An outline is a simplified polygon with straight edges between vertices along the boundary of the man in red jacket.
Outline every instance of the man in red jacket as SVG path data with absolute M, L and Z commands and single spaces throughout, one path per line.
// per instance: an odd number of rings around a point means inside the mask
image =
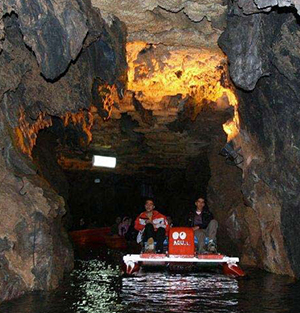
M 139 231 L 139 235 L 137 241 L 139 242 L 143 241 L 146 245 L 146 250 L 154 250 L 154 241 L 157 241 L 156 250 L 157 253 L 163 253 L 163 244 L 165 237 L 169 230 L 169 226 L 166 217 L 154 209 L 155 208 L 154 203 L 152 199 L 147 199 L 145 202 L 145 211 L 138 216 L 135 221 L 135 229 Z

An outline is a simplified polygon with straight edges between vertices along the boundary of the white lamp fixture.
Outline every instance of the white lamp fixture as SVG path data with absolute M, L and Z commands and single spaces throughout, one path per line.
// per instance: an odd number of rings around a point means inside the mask
M 115 168 L 116 164 L 116 158 L 114 157 L 108 157 L 104 156 L 94 155 L 92 161 L 93 166 L 98 167 L 104 167 L 111 168 Z

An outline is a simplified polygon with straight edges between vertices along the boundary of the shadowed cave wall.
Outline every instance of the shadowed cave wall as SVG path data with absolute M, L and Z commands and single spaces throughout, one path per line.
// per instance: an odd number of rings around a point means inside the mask
M 298 92 L 299 80 L 299 39 L 297 34 L 299 30 L 299 17 L 295 8 L 279 8 L 270 4 L 266 1 L 265 9 L 270 14 L 265 14 L 255 6 L 247 4 L 240 5 L 236 2 L 229 4 L 228 27 L 221 37 L 219 42 L 229 59 L 231 76 L 234 82 L 238 86 L 239 110 L 241 125 L 239 136 L 233 140 L 242 148 L 245 161 L 242 166 L 243 172 L 243 178 L 242 191 L 246 201 L 256 213 L 262 240 L 262 261 L 265 268 L 275 272 L 291 274 L 292 270 L 299 277 L 299 252 L 297 236 L 299 229 L 299 165 L 299 96 Z
M 72 1 L 62 6 L 58 4 L 36 2 L 29 5 L 12 3 L 1 8 L 2 37 L 0 55 L 1 80 L 0 87 L 1 100 L 0 125 L 1 163 L 0 194 L 0 300 L 7 300 L 18 296 L 26 291 L 56 288 L 66 271 L 70 271 L 73 266 L 73 254 L 71 244 L 61 221 L 66 214 L 67 208 L 63 197 L 67 197 L 67 186 L 63 180 L 59 181 L 59 168 L 51 150 L 54 146 L 49 139 L 48 152 L 39 154 L 40 159 L 34 164 L 28 155 L 35 144 L 38 131 L 52 125 L 51 116 L 63 117 L 66 113 L 87 108 L 93 103 L 91 90 L 94 80 L 99 79 L 122 86 L 126 66 L 124 50 L 125 29 L 117 19 L 108 27 L 97 12 L 90 7 L 88 2 Z M 73 23 L 77 24 L 75 33 L 71 32 Z M 105 112 L 99 103 L 99 109 L 105 116 Z

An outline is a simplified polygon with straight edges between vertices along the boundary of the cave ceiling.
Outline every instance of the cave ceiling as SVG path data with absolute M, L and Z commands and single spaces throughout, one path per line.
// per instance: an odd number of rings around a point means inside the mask
M 116 0 L 92 0 L 92 5 L 100 10 L 102 16 L 107 23 L 111 23 L 116 15 L 125 24 L 128 33 L 127 40 L 128 84 L 123 101 L 115 101 L 110 113 L 110 121 L 95 123 L 92 130 L 93 139 L 89 147 L 90 152 L 118 155 L 120 164 L 126 164 L 127 169 L 141 169 L 145 167 L 174 167 L 185 168 L 191 158 L 206 153 L 213 141 L 230 139 L 234 137 L 238 128 L 237 102 L 229 82 L 226 66 L 227 62 L 226 58 L 219 48 L 218 41 L 226 26 L 227 6 L 227 0 L 200 1 L 172 0 L 167 1 L 153 0 L 140 1 Z M 240 52 L 238 44 L 231 66 L 230 73 L 236 86 L 246 90 L 252 90 L 261 76 L 267 76 L 269 72 L 263 47 L 259 50 L 255 41 L 251 45 L 245 40 L 245 49 Z M 294 7 L 299 10 L 300 1 L 270 0 L 256 0 L 250 1 L 238 0 L 235 15 L 251 16 L 249 22 L 262 16 L 254 13 L 269 12 L 275 7 Z M 244 32 L 238 28 L 232 31 L 232 36 L 237 37 Z M 260 28 L 253 31 L 258 34 L 255 38 L 261 39 Z M 227 54 L 228 48 L 223 44 L 222 48 Z
M 120 1 L 116 0 L 111 1 L 105 0 L 92 0 L 92 5 L 100 9 L 103 17 L 108 21 L 113 14 L 126 24 L 128 32 L 128 42 L 139 41 L 144 41 L 158 44 L 159 43 L 169 46 L 185 46 L 198 48 L 203 47 L 214 49 L 218 49 L 217 41 L 226 24 L 226 13 L 227 7 L 222 0 L 215 0 L 195 1 L 173 0 L 169 1 L 151 0 L 142 1 L 138 0 L 131 1 L 125 0 Z
M 84 140 L 74 159 L 74 152 L 69 149 L 70 145 L 59 145 L 59 161 L 63 168 L 70 170 L 92 169 L 91 164 L 92 155 L 97 154 L 109 156 L 116 156 L 118 165 L 115 171 L 130 173 L 143 171 L 148 168 L 177 168 L 184 169 L 193 158 L 205 153 L 214 140 L 226 140 L 223 124 L 233 116 L 236 99 L 228 78 L 226 65 L 223 54 L 212 53 L 208 51 L 204 52 L 193 48 L 181 48 L 171 49 L 162 45 L 156 45 L 143 42 L 127 43 L 127 61 L 128 65 L 127 76 L 128 80 L 127 87 L 118 92 L 117 88 L 100 82 L 94 90 L 94 101 L 103 103 L 104 118 L 92 107 L 89 112 L 92 117 L 89 126 L 85 127 L 88 131 L 89 145 Z
M 203 105 L 201 111 L 197 116 L 196 121 L 191 121 L 189 116 L 185 111 L 180 114 L 173 109 L 169 112 L 166 110 L 153 110 L 145 120 L 143 113 L 134 108 L 130 111 L 122 113 L 116 110 L 119 118 L 113 117 L 104 122 L 101 117 L 96 116 L 92 130 L 92 142 L 87 146 L 85 144 L 76 146 L 61 143 L 57 149 L 59 156 L 59 163 L 67 170 L 92 170 L 99 171 L 99 168 L 92 168 L 91 159 L 94 154 L 109 156 L 115 156 L 117 159 L 117 168 L 113 171 L 129 174 L 146 171 L 149 168 L 169 168 L 184 169 L 194 158 L 206 153 L 213 140 L 218 140 L 222 136 L 225 143 L 225 134 L 222 128 L 222 124 L 232 116 L 232 110 L 229 106 L 225 109 L 220 110 L 209 103 Z M 68 137 L 68 129 L 66 133 Z
M 56 1 L 51 7 L 47 1 L 35 0 L 35 7 L 11 0 L 0 6 L 1 15 L 16 13 L 23 42 L 33 51 L 38 67 L 32 62 L 32 68 L 41 73 L 41 77 L 35 78 L 27 71 L 23 83 L 27 86 L 20 100 L 34 104 L 39 103 L 39 110 L 33 113 L 30 106 L 20 113 L 19 120 L 14 122 L 14 126 L 19 123 L 18 131 L 29 138 L 29 148 L 24 147 L 24 140 L 19 141 L 23 152 L 30 154 L 35 142 L 36 132 L 44 128 L 51 128 L 54 117 L 59 117 L 65 129 L 59 131 L 57 152 L 60 164 L 66 169 L 72 170 L 91 169 L 91 160 L 93 153 L 118 157 L 118 171 L 139 171 L 146 167 L 171 168 L 185 168 L 192 158 L 207 152 L 213 141 L 230 139 L 238 127 L 237 102 L 227 69 L 227 58 L 218 46 L 218 40 L 226 28 L 227 2 L 222 0 L 206 1 L 185 1 L 181 0 L 163 1 L 120 1 L 92 0 L 91 4 L 98 13 L 93 12 L 84 0 L 79 6 L 77 1 Z M 252 14 L 258 12 L 269 12 L 273 6 L 299 6 L 297 1 L 248 1 L 238 0 L 238 14 Z M 257 80 L 268 72 L 262 59 L 262 66 L 253 75 L 251 59 L 249 63 L 249 70 L 240 75 L 240 69 L 232 64 L 231 74 L 236 85 L 247 90 L 253 88 Z M 55 37 L 56 42 L 50 41 L 49 28 L 56 27 L 60 35 Z M 125 64 L 123 46 L 127 57 L 127 71 L 125 75 L 121 74 Z M 4 39 L 4 26 L 0 24 L 0 38 Z M 105 42 L 106 38 L 113 38 L 112 33 L 118 34 L 115 39 L 109 39 L 109 49 Z M 75 19 L 77 27 L 70 27 Z M 263 58 L 263 54 L 257 53 L 257 58 Z M 126 44 L 125 39 L 125 28 L 127 33 Z M 52 45 L 60 48 L 53 50 Z M 23 93 L 18 86 L 18 93 Z
M 225 143 L 226 137 L 222 125 L 232 117 L 236 101 L 232 88 L 229 83 L 225 57 L 218 46 L 217 42 L 226 25 L 226 4 L 221 0 L 199 2 L 195 1 L 117 1 L 93 0 L 92 5 L 100 10 L 101 15 L 109 25 L 117 16 L 125 24 L 128 33 L 126 46 L 128 67 L 127 74 L 127 87 L 119 93 L 109 86 L 106 90 L 99 88 L 106 93 L 105 98 L 108 115 L 104 120 L 95 111 L 90 129 L 90 144 L 77 149 L 76 159 L 67 145 L 59 145 L 59 162 L 64 168 L 70 170 L 91 169 L 91 155 L 98 154 L 117 157 L 117 166 L 116 171 L 127 172 L 143 171 L 148 168 L 185 168 L 191 159 L 207 152 L 212 141 L 222 139 Z

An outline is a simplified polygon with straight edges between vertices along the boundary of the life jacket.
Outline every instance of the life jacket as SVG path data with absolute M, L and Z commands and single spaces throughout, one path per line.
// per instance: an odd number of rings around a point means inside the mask
M 152 221 L 154 228 L 154 229 L 156 232 L 159 227 L 165 228 L 166 232 L 166 236 L 167 235 L 169 231 L 169 227 L 168 222 L 165 216 L 157 211 L 153 209 L 152 214 Z M 136 218 L 134 227 L 135 227 L 136 230 L 141 231 L 145 228 L 146 223 L 149 218 L 148 219 L 147 213 L 148 212 L 144 211 Z

